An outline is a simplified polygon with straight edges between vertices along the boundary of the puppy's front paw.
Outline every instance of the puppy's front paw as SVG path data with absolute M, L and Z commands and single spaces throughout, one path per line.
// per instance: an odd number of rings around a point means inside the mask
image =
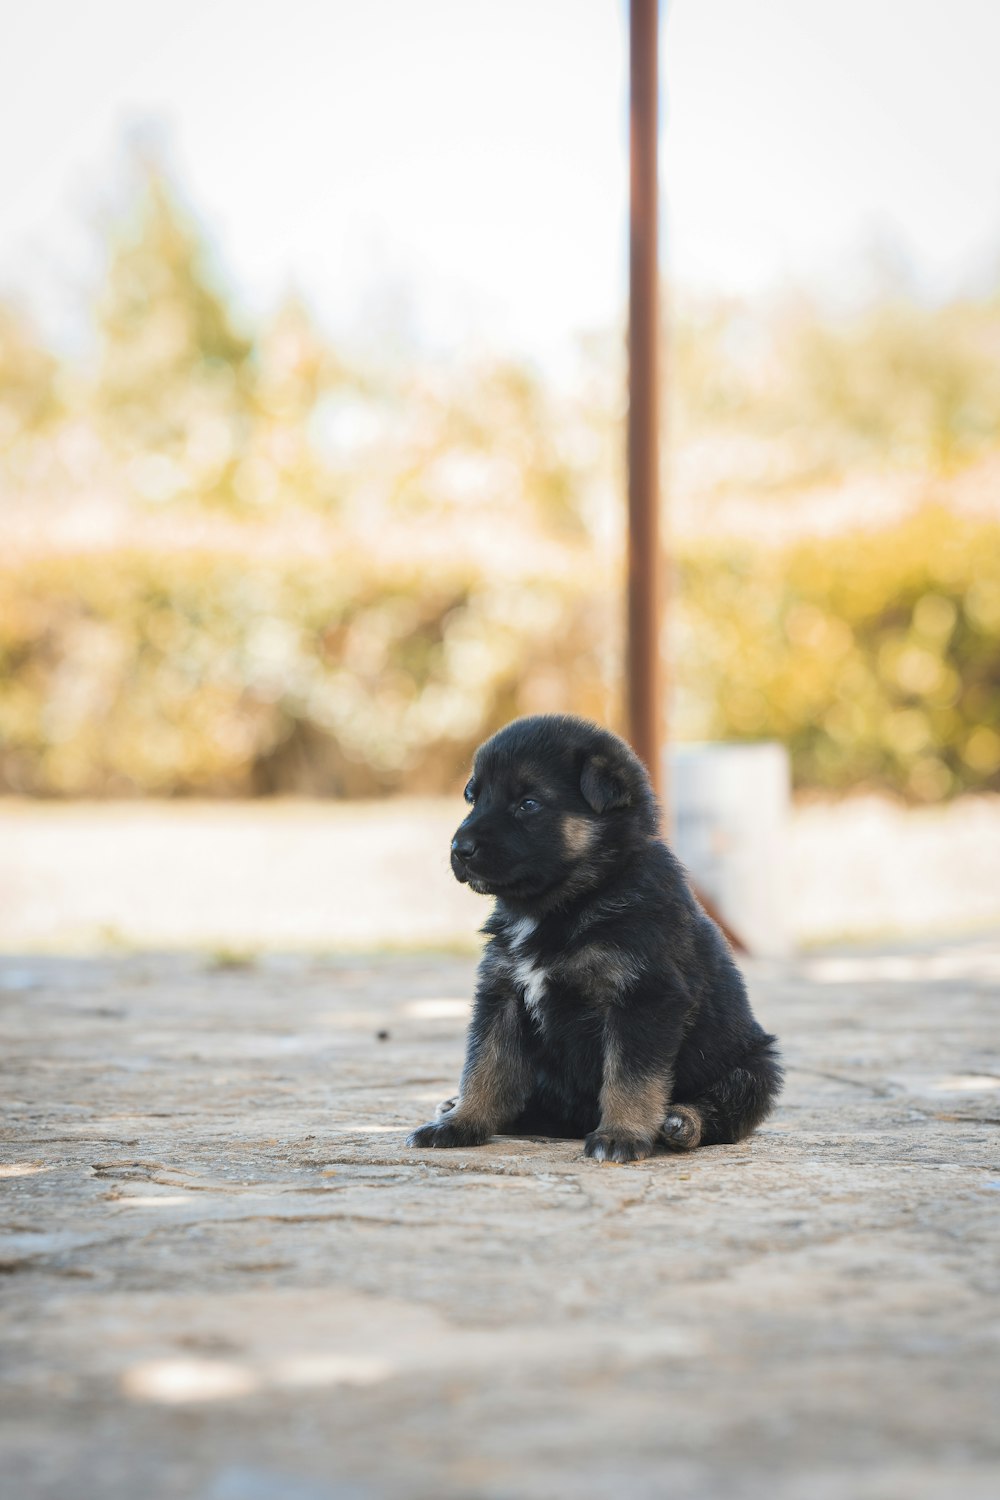
M 646 1158 L 652 1153 L 654 1142 L 648 1137 L 627 1134 L 622 1132 L 597 1129 L 586 1136 L 584 1146 L 584 1155 L 595 1160 L 617 1163 L 626 1163 Z
M 489 1137 L 489 1132 L 468 1122 L 449 1114 L 418 1128 L 408 1136 L 407 1143 L 410 1147 L 421 1148 L 431 1147 L 440 1148 L 467 1147 L 482 1145 Z

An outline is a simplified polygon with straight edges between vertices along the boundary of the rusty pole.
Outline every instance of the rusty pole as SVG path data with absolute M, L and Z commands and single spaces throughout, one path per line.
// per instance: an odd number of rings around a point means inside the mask
M 646 766 L 662 804 L 666 784 L 662 766 L 659 640 L 659 399 L 658 376 L 659 311 L 658 233 L 658 68 L 659 0 L 630 0 L 630 203 L 628 473 L 629 542 L 628 549 L 627 690 L 628 734 L 633 747 Z
M 659 414 L 658 119 L 659 0 L 630 0 L 630 253 L 629 310 L 628 506 L 629 514 L 628 571 L 627 688 L 628 734 L 633 748 L 645 763 L 660 803 L 663 825 L 669 825 L 664 757 L 660 649 L 659 466 Z M 695 886 L 699 901 L 738 951 L 746 950 L 713 903 Z

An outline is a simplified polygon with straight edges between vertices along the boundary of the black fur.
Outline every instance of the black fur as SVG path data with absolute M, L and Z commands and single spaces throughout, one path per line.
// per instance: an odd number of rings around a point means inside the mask
M 718 927 L 697 904 L 677 859 L 658 835 L 656 805 L 645 770 L 628 746 L 610 732 L 570 716 L 538 716 L 512 722 L 479 749 L 465 797 L 473 806 L 451 844 L 455 877 L 495 899 L 479 973 L 460 1094 L 408 1138 L 412 1146 L 478 1146 L 496 1133 L 585 1138 L 585 1154 L 602 1160 L 627 1161 L 647 1156 L 659 1146 L 674 1149 L 739 1141 L 768 1115 L 782 1084 L 775 1040 L 754 1020 L 741 974 Z

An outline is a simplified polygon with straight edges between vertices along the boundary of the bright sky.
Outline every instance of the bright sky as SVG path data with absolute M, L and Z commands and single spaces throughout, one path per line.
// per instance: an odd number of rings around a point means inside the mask
M 262 312 L 295 284 L 333 331 L 399 323 L 440 348 L 464 339 L 491 339 L 545 360 L 580 331 L 613 323 L 625 302 L 626 10 L 620 0 L 84 0 L 26 0 L 5 10 L 0 60 L 0 289 L 26 295 L 54 337 L 70 340 L 95 266 L 99 216 L 120 185 L 126 133 L 154 121 L 173 171 L 213 238 L 219 260 L 248 310 Z M 749 295 L 797 279 L 850 277 L 867 246 L 895 246 L 921 288 L 938 296 L 1000 270 L 1000 0 L 671 0 L 663 28 L 665 261 L 679 282 Z

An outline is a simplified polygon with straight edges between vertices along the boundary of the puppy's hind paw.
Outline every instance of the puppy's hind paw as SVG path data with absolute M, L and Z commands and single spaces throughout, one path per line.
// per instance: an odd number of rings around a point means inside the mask
M 456 1108 L 460 1101 L 459 1096 L 456 1096 L 440 1102 L 436 1107 L 434 1116 L 435 1120 L 439 1120 L 444 1116 L 450 1113 Z
M 599 1161 L 621 1164 L 644 1159 L 652 1153 L 654 1142 L 646 1137 L 626 1134 L 621 1132 L 597 1129 L 586 1136 L 584 1144 L 584 1153 L 586 1157 Z
M 661 1130 L 661 1138 L 667 1147 L 674 1150 L 690 1150 L 696 1148 L 701 1141 L 703 1126 L 702 1118 L 698 1110 L 688 1106 L 674 1105 L 669 1110 Z

